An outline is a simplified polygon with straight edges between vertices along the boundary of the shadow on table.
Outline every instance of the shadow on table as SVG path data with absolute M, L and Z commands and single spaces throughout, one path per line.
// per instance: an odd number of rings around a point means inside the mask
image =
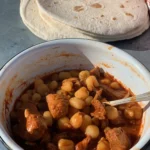
M 137 51 L 143 51 L 150 50 L 150 28 L 140 36 L 137 37 L 129 40 L 126 40 L 114 42 L 107 42 L 110 44 L 122 49 L 125 49 Z
M 142 150 L 150 150 L 150 141 L 141 149 Z

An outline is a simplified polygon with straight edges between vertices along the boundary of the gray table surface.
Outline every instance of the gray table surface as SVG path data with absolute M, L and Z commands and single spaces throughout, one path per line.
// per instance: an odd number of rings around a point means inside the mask
M 18 0 L 0 0 L 0 68 L 10 59 L 17 54 L 25 49 L 37 44 L 40 43 L 45 42 L 31 33 L 22 22 L 22 21 L 19 14 L 19 5 L 20 1 Z M 120 42 L 115 42 L 109 43 L 120 48 L 124 50 L 136 58 L 141 62 L 150 70 L 150 29 L 149 29 L 142 35 L 138 37 L 131 40 L 122 41 Z M 0 150 L 6 150 L 6 149 L 2 144 L 0 141 Z M 146 146 L 143 150 L 149 150 L 150 146 Z

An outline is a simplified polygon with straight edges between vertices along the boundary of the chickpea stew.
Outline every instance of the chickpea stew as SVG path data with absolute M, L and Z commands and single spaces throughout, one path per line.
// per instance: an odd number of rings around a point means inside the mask
M 104 72 L 102 68 L 97 67 L 91 70 L 83 70 L 81 71 L 77 70 L 57 72 L 41 79 L 39 78 L 35 79 L 34 83 L 23 92 L 16 102 L 12 111 L 10 114 L 12 131 L 14 140 L 22 147 L 26 150 L 34 150 L 32 149 L 41 150 L 129 150 L 138 140 L 140 136 L 140 129 L 143 111 L 139 104 L 135 102 L 133 102 L 126 104 L 120 105 L 116 107 L 104 105 L 103 102 L 104 102 L 131 96 L 133 94 L 128 90 L 126 89 L 110 75 Z

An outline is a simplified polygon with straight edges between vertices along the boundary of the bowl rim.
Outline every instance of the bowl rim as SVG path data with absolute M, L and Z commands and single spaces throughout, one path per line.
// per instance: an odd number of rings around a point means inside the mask
M 68 39 L 66 38 L 67 39 L 62 39 L 52 40 L 47 42 L 43 42 L 39 44 L 32 46 L 22 51 L 14 56 L 4 64 L 2 68 L 0 70 L 0 81 L 5 71 L 9 67 L 18 59 L 27 54 L 31 51 L 36 51 L 38 48 L 39 50 L 45 47 L 48 47 L 54 44 L 82 44 L 86 45 L 91 44 L 98 44 L 99 47 L 100 45 L 107 46 L 111 46 L 113 47 L 113 51 L 119 54 L 119 55 L 123 55 L 128 58 L 135 62 L 135 64 L 139 66 L 143 73 L 147 78 L 150 82 L 150 73 L 146 67 L 139 61 L 135 58 L 126 52 L 121 49 L 114 46 L 110 44 L 105 43 L 98 41 L 91 40 L 87 39 L 73 38 Z M 1 121 L 0 123 L 0 139 L 1 141 L 7 149 L 11 150 L 13 149 L 18 150 L 22 150 L 22 148 L 9 136 L 3 127 Z M 150 129 L 148 129 L 148 130 L 144 136 L 138 142 L 135 146 L 130 149 L 135 150 L 137 145 L 138 145 L 138 149 L 144 147 L 149 140 L 150 139 L 149 135 L 150 133 Z

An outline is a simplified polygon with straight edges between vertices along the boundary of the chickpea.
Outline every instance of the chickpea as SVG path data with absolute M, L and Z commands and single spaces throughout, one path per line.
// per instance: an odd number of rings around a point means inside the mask
M 32 101 L 37 102 L 39 102 L 41 99 L 41 95 L 37 93 L 34 93 L 32 97 Z
M 116 108 L 112 106 L 107 106 L 105 107 L 106 111 L 106 114 L 108 119 L 113 120 L 117 119 L 119 115 L 117 108 Z
M 68 117 L 63 117 L 59 119 L 57 123 L 58 124 L 58 128 L 61 130 L 70 129 L 71 127 L 70 121 Z
M 59 79 L 58 73 L 57 75 L 56 73 L 51 75 L 51 80 L 58 81 Z
M 34 84 L 35 89 L 41 85 L 45 83 L 44 82 L 43 80 L 38 78 L 39 79 L 35 79 Z
M 45 111 L 43 114 L 43 116 L 46 122 L 47 126 L 52 126 L 53 121 L 51 113 L 49 111 Z
M 100 120 L 97 118 L 93 117 L 92 119 L 92 123 L 97 126 L 100 126 Z
M 141 119 L 142 118 L 142 114 L 143 112 L 141 108 L 137 106 L 132 106 L 131 109 L 132 110 L 134 111 L 134 118 L 137 119 Z
M 70 106 L 71 106 L 77 109 L 83 109 L 84 108 L 86 104 L 85 103 L 82 99 L 79 99 L 75 97 L 74 97 L 70 99 L 69 102 Z
M 42 84 L 38 86 L 37 89 L 37 93 L 38 93 L 42 96 L 44 96 L 48 94 L 49 90 L 47 85 L 43 84 Z
M 34 94 L 34 90 L 27 90 L 29 91 L 25 92 L 31 96 Z
M 125 109 L 124 112 L 124 116 L 128 119 L 134 119 L 134 111 L 133 110 L 128 108 L 129 109 Z
M 79 75 L 79 71 L 78 71 L 72 70 L 74 71 L 70 71 L 71 76 L 74 77 L 78 77 Z
M 96 150 L 110 150 L 110 147 L 108 141 L 106 141 L 106 139 L 102 137 L 98 142 Z
M 57 89 L 58 85 L 58 82 L 54 80 L 50 82 L 49 85 L 48 85 L 50 90 L 54 90 Z
M 93 98 L 92 96 L 88 96 L 85 100 L 86 105 L 89 106 L 91 105 L 91 100 L 92 102 Z
M 110 87 L 117 90 L 121 88 L 118 82 L 112 82 L 110 85 Z
M 85 131 L 85 133 L 87 136 L 91 136 L 91 138 L 95 139 L 96 137 L 97 139 L 100 134 L 99 128 L 95 125 L 88 125 Z
M 88 77 L 90 76 L 90 72 L 87 70 L 83 70 L 85 71 L 81 71 L 79 74 L 79 78 L 81 81 L 85 81 L 87 78 Z
M 87 126 L 92 124 L 92 120 L 90 116 L 88 115 L 84 115 L 83 117 L 83 121 L 81 126 L 80 128 L 84 133 Z
M 59 75 L 59 80 L 61 80 L 61 81 L 65 79 L 71 78 L 71 76 L 70 72 L 60 72 Z
M 70 122 L 73 128 L 76 129 L 80 128 L 83 122 L 83 113 L 79 112 L 76 113 L 71 117 Z
M 59 150 L 74 150 L 75 148 L 74 142 L 72 140 L 64 139 L 60 139 L 58 142 L 58 146 Z
M 75 97 L 80 99 L 84 99 L 82 100 L 86 99 L 89 95 L 89 91 L 84 87 L 82 87 L 75 92 Z
M 79 110 L 71 106 L 70 106 L 68 110 L 68 117 L 71 118 L 74 114 L 78 112 Z
M 73 83 L 70 81 L 64 80 L 62 83 L 61 89 L 67 92 L 71 92 L 73 89 Z
M 30 95 L 26 93 L 27 94 L 23 94 L 21 97 L 21 101 L 24 102 L 29 102 L 27 101 L 32 100 L 30 98 L 31 96 Z
M 56 93 L 60 95 L 67 95 L 67 92 L 63 90 L 57 90 L 57 92 Z
M 108 85 L 112 82 L 108 79 L 106 78 L 104 80 L 103 78 L 100 82 L 103 84 Z
M 96 87 L 99 87 L 99 84 L 95 76 L 89 76 L 86 80 L 86 84 L 89 91 L 91 91 L 95 90 Z

